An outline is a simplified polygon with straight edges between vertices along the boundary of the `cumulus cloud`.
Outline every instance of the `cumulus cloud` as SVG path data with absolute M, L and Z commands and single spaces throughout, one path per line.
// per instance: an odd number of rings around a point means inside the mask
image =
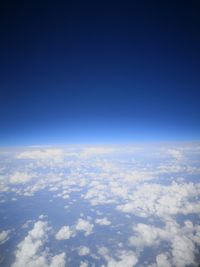
M 75 236 L 78 231 L 84 232 L 85 236 L 86 236 L 90 235 L 93 231 L 93 227 L 95 226 L 88 221 L 81 218 L 77 221 L 77 222 L 74 227 L 65 226 L 61 227 L 59 231 L 56 233 L 55 238 L 58 240 L 63 240 L 70 239 L 70 238 Z M 85 248 L 84 246 L 83 249 Z
M 97 215 L 92 222 L 90 218 L 76 220 L 74 226 L 62 226 L 55 234 L 56 240 L 65 240 L 75 236 L 81 231 L 86 237 L 95 231 L 93 223 L 112 227 L 111 235 L 116 229 L 116 238 L 123 233 L 123 227 L 127 226 L 131 220 L 132 216 L 136 216 L 139 223 L 134 225 L 133 231 L 127 239 L 121 240 L 117 245 L 120 251 L 113 249 L 112 254 L 108 251 L 102 254 L 108 266 L 133 266 L 137 261 L 142 265 L 142 258 L 140 263 L 139 258 L 143 250 L 155 247 L 157 252 L 149 266 L 165 267 L 172 266 L 183 267 L 185 262 L 189 265 L 195 261 L 195 248 L 200 245 L 200 229 L 190 221 L 185 221 L 184 225 L 176 223 L 176 219 L 184 220 L 184 218 L 198 218 L 200 211 L 200 184 L 196 176 L 200 172 L 198 154 L 191 147 L 186 149 L 167 146 L 161 149 L 156 148 L 131 152 L 131 145 L 127 155 L 126 149 L 111 147 L 89 147 L 83 148 L 72 148 L 69 153 L 64 149 L 37 148 L 26 150 L 21 153 L 17 152 L 17 162 L 11 160 L 2 171 L 0 179 L 0 187 L 3 191 L 12 193 L 12 198 L 17 194 L 25 196 L 32 196 L 40 190 L 48 190 L 52 196 L 50 200 L 52 208 L 58 197 L 64 208 L 68 208 L 68 213 L 72 212 L 71 204 L 79 203 L 89 205 L 92 213 Z M 52 266 L 61 265 L 65 260 L 65 254 L 51 255 L 45 246 L 48 235 L 47 224 L 43 231 L 42 237 L 32 237 L 36 224 L 15 250 L 17 267 L 20 263 L 28 266 Z M 111 215 L 116 216 L 121 211 L 120 222 L 115 225 L 111 225 Z M 5 193 L 1 201 L 7 201 L 10 195 Z M 153 225 L 154 221 L 160 221 L 164 227 Z M 80 266 L 88 266 L 88 261 L 82 261 Z M 28 250 L 28 258 L 21 252 Z M 101 213 L 97 212 L 94 206 L 103 205 L 98 207 Z M 126 251 L 127 246 L 138 253 L 131 251 Z M 78 192 L 77 197 L 71 192 Z M 109 209 L 103 208 L 109 204 Z M 46 219 L 41 216 L 39 219 Z M 117 223 L 114 219 L 112 223 Z M 128 227 L 125 232 L 128 233 Z
M 11 184 L 23 184 L 29 182 L 31 179 L 32 181 L 33 176 L 34 175 L 30 173 L 26 173 L 17 171 L 18 172 L 16 172 L 9 177 L 9 180 Z
M 179 160 L 178 161 L 183 159 L 183 154 L 180 150 L 174 149 L 168 149 L 168 154 L 174 158 L 175 160 Z
M 65 261 L 65 257 L 66 257 L 64 252 L 62 253 L 61 253 L 52 257 L 50 265 L 50 267 L 64 267 L 66 266 Z
M 84 256 L 89 254 L 90 253 L 90 249 L 89 248 L 85 246 L 81 246 L 78 250 L 78 254 L 81 256 Z
M 74 234 L 74 233 L 70 228 L 69 226 L 64 226 L 56 233 L 55 238 L 58 240 L 63 240 L 70 239 Z
M 100 225 L 109 225 L 112 223 L 105 217 L 101 219 L 96 219 L 95 222 L 96 223 Z
M 170 244 L 171 250 L 168 251 L 173 266 L 182 267 L 195 264 L 195 261 L 196 245 L 200 243 L 199 226 L 194 224 L 190 221 L 185 221 L 183 228 L 176 222 L 173 220 L 168 220 L 164 228 L 161 228 L 146 224 L 140 223 L 133 227 L 134 232 L 133 236 L 129 238 L 129 243 L 141 251 L 146 247 L 151 247 L 160 245 L 161 242 L 166 242 Z M 171 266 L 168 257 L 162 253 L 163 254 L 157 255 L 156 260 L 157 266 Z
M 131 237 L 129 239 L 130 244 L 131 244 L 137 247 L 142 247 L 155 245 L 159 243 L 160 241 L 159 239 L 161 230 L 158 228 L 153 227 L 153 226 L 140 223 L 134 228 L 135 234 Z
M 108 267 L 124 267 L 124 266 L 128 267 L 132 267 L 136 265 L 138 261 L 137 257 L 135 253 L 130 251 L 122 251 L 119 256 L 118 256 L 120 260 L 118 261 L 110 258 L 108 262 Z
M 101 247 L 98 249 L 98 253 L 102 256 L 104 257 L 107 262 L 107 267 L 124 267 L 124 266 L 128 267 L 132 267 L 136 265 L 138 261 L 136 254 L 132 251 L 124 251 L 126 250 L 118 251 L 118 252 L 116 256 L 117 259 L 114 259 L 114 258 L 110 256 L 109 250 L 105 247 Z
M 87 158 L 95 156 L 99 156 L 114 153 L 116 149 L 113 147 L 106 147 L 101 146 L 97 147 L 88 147 L 84 149 L 84 150 L 80 152 L 79 156 L 82 158 L 88 159 Z
M 149 184 L 145 183 L 137 187 L 133 194 L 126 203 L 117 206 L 117 209 L 123 212 L 132 213 L 142 217 L 147 217 L 152 215 L 157 216 L 164 219 L 172 215 L 179 214 L 190 214 L 195 213 L 200 214 L 200 202 L 195 199 L 196 196 L 200 195 L 200 184 L 188 183 L 184 183 L 180 184 L 173 181 L 170 185 L 164 185 L 153 183 Z
M 43 221 L 37 221 L 34 225 L 33 229 L 29 231 L 27 236 L 17 245 L 17 248 L 15 252 L 15 261 L 12 265 L 12 267 L 20 267 L 24 266 L 33 267 L 37 266 L 38 267 L 57 267 L 55 266 L 64 267 L 65 265 L 65 254 L 63 253 L 53 256 L 48 255 L 48 250 L 43 249 L 46 241 L 47 241 L 48 235 L 47 235 L 49 228 L 48 223 Z
M 0 245 L 4 243 L 9 240 L 9 236 L 11 231 L 9 230 L 4 230 L 0 232 Z
M 151 180 L 156 177 L 156 173 L 154 173 L 149 171 L 145 171 L 133 170 L 135 171 L 131 171 L 126 174 L 125 173 L 124 180 L 127 182 L 131 183 L 142 182 L 147 180 Z
M 89 222 L 85 220 L 80 218 L 77 223 L 75 227 L 75 228 L 77 231 L 81 231 L 85 232 L 86 237 L 87 236 L 91 234 L 93 230 L 94 225 Z
M 157 267 L 171 267 L 171 264 L 168 259 L 167 255 L 166 255 L 162 253 L 162 254 L 157 255 L 156 260 Z
M 17 155 L 17 158 L 20 159 L 25 159 L 38 160 L 42 160 L 51 159 L 58 160 L 62 159 L 63 155 L 64 155 L 64 151 L 61 149 L 44 149 L 40 150 L 31 150 L 25 151 Z
M 84 261 L 81 261 L 80 263 L 80 267 L 88 267 L 89 266 L 88 262 Z

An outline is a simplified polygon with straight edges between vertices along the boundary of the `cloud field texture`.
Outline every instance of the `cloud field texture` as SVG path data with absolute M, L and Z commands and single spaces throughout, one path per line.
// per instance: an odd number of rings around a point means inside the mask
M 67 266 L 86 266 L 130 267 L 134 266 L 169 267 L 199 266 L 200 257 L 200 143 L 188 143 L 166 144 L 142 144 L 102 146 L 95 146 L 31 147 L 0 151 L 0 202 L 1 208 L 0 237 L 0 266 L 24 267 Z

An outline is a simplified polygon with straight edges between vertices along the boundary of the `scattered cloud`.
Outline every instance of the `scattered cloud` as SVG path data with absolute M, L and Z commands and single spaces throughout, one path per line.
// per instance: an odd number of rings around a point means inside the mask
M 77 223 L 75 228 L 77 231 L 81 231 L 85 232 L 85 236 L 87 236 L 91 234 L 93 230 L 94 225 L 89 222 L 85 220 L 80 218 Z
M 90 249 L 89 248 L 85 246 L 81 246 L 78 250 L 78 254 L 81 256 L 85 256 L 89 254 L 90 253 Z
M 58 240 L 63 240 L 70 239 L 73 235 L 74 237 L 74 232 L 71 230 L 69 226 L 64 226 L 56 233 L 55 238 Z
M 192 183 L 181 183 L 173 182 L 169 185 L 163 185 L 155 183 L 148 184 L 146 183 L 138 186 L 134 193 L 125 204 L 121 204 L 117 206 L 117 209 L 123 212 L 132 213 L 141 217 L 157 216 L 165 220 L 166 217 L 177 214 L 183 214 L 185 215 L 194 213 L 199 214 L 200 212 L 200 202 L 194 198 L 200 195 L 200 183 L 196 184 Z
M 171 264 L 168 259 L 167 255 L 162 253 L 163 254 L 159 254 L 156 258 L 156 261 L 157 267 L 171 267 Z
M 124 266 L 128 267 L 132 267 L 136 265 L 138 261 L 136 254 L 132 251 L 124 251 L 126 250 L 118 251 L 118 252 L 116 256 L 117 259 L 115 259 L 109 255 L 111 254 L 109 251 L 106 247 L 101 247 L 98 249 L 98 253 L 102 256 L 104 257 L 107 262 L 107 267 L 124 267 Z
M 81 261 L 80 263 L 80 267 L 88 267 L 89 265 L 87 261 Z
M 183 159 L 183 154 L 180 150 L 174 149 L 168 149 L 168 154 L 174 158 L 174 159 L 178 161 Z
M 61 149 L 42 149 L 40 150 L 28 150 L 21 153 L 17 155 L 17 158 L 19 159 L 23 159 L 40 160 L 45 160 L 49 159 L 58 160 L 62 159 L 64 155 L 64 151 Z
M 96 223 L 100 225 L 109 225 L 112 223 L 105 217 L 101 219 L 96 219 L 95 222 Z
M 48 191 L 48 202 L 53 208 L 56 201 L 62 202 L 61 211 L 67 214 L 73 212 L 74 205 L 80 205 L 82 214 L 78 220 L 73 215 L 74 221 L 72 226 L 63 225 L 55 234 L 55 240 L 66 240 L 76 236 L 86 240 L 89 235 L 95 233 L 96 228 L 93 224 L 109 227 L 113 230 L 108 232 L 109 250 L 102 246 L 97 255 L 91 254 L 90 258 L 98 261 L 101 257 L 108 267 L 132 266 L 143 263 L 142 254 L 151 249 L 156 251 L 150 262 L 145 262 L 143 266 L 160 267 L 167 267 L 171 266 L 182 267 L 195 264 L 196 254 L 197 249 L 200 245 L 200 227 L 194 223 L 199 219 L 200 209 L 200 184 L 198 180 L 199 169 L 199 150 L 192 146 L 175 146 L 156 147 L 151 149 L 137 149 L 109 146 L 91 146 L 78 148 L 62 149 L 36 147 L 15 152 L 11 159 L 7 158 L 1 162 L 0 189 L 3 193 L 0 200 L 4 206 L 7 201 L 16 200 L 15 204 L 19 205 L 17 195 L 34 198 L 34 193 Z M 49 225 L 45 220 L 50 217 L 36 215 L 39 221 L 34 224 L 33 229 L 28 232 L 26 237 L 17 245 L 15 252 L 16 259 L 12 266 L 44 267 L 65 266 L 66 257 L 62 250 L 54 254 L 48 247 L 48 235 L 54 233 L 49 230 Z M 91 253 L 87 243 L 78 243 L 76 250 L 81 257 Z M 5 230 L 0 233 L 0 245 L 10 238 L 10 232 Z M 20 231 L 28 231 L 35 220 L 29 217 L 26 222 Z M 79 266 L 84 267 L 89 266 L 91 263 L 80 258 Z M 85 207 L 92 213 L 84 220 Z M 124 226 L 128 235 L 123 235 L 124 240 L 118 240 L 122 235 Z M 137 218 L 132 230 L 131 225 L 133 216 Z M 57 242 L 62 247 L 66 242 Z M 119 214 L 120 219 L 118 224 L 116 218 Z M 117 235 L 111 236 L 114 230 Z M 109 218 L 113 218 L 112 223 Z
M 4 243 L 9 240 L 10 234 L 11 231 L 9 230 L 4 230 L 0 232 L 0 245 Z
M 9 178 L 10 183 L 13 184 L 23 184 L 29 182 L 34 177 L 33 174 L 21 172 L 17 171 L 16 173 L 12 174 Z
M 66 263 L 65 259 L 66 257 L 64 252 L 62 253 L 61 253 L 52 257 L 50 265 L 50 267 L 64 267 L 66 266 L 65 261 Z
M 49 267 L 47 266 L 54 267 L 64 267 L 65 265 L 65 254 L 63 253 L 54 256 L 50 256 L 47 249 L 45 250 L 44 246 L 47 240 L 48 236 L 49 227 L 47 222 L 43 221 L 37 221 L 34 225 L 33 229 L 29 231 L 27 236 L 17 245 L 17 248 L 15 252 L 15 261 L 12 265 L 12 267 L 20 267 L 24 266 L 33 267 L 37 266 L 38 267 Z
M 86 159 L 91 157 L 105 155 L 110 154 L 116 151 L 116 148 L 112 147 L 106 147 L 100 146 L 98 147 L 88 147 L 81 151 L 79 155 L 82 158 Z
M 195 225 L 190 221 L 188 220 L 184 222 L 184 226 L 182 228 L 176 221 L 172 220 L 167 221 L 165 227 L 161 228 L 146 224 L 140 223 L 133 227 L 134 232 L 133 236 L 129 238 L 129 244 L 141 251 L 146 247 L 156 247 L 162 243 L 160 242 L 167 242 L 170 246 L 171 250 L 167 250 L 171 257 L 169 257 L 163 254 L 157 256 L 156 261 L 158 266 L 171 266 L 168 258 L 170 258 L 172 262 L 172 266 L 182 267 L 195 264 L 196 245 L 200 245 L 200 225 Z

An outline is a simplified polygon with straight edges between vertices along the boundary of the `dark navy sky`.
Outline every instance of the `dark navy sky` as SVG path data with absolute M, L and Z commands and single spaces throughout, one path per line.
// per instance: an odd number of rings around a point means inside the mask
M 29 145 L 34 144 L 126 142 L 160 140 L 196 140 L 200 138 L 200 8 L 197 1 L 85 1 L 38 1 L 1 1 L 0 13 L 0 52 L 1 56 L 0 65 L 0 145 Z

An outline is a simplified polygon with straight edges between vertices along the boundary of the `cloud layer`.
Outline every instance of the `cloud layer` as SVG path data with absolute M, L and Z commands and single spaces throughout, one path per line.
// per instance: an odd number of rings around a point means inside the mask
M 89 146 L 53 148 L 47 147 L 27 148 L 1 154 L 0 171 L 0 200 L 2 215 L 2 221 L 0 225 L 0 244 L 5 252 L 7 245 L 10 249 L 10 253 L 14 258 L 11 267 L 25 266 L 30 267 L 79 266 L 83 267 L 94 266 L 122 267 L 126 266 L 173 267 L 196 266 L 199 260 L 200 238 L 200 184 L 199 180 L 200 170 L 200 145 L 196 144 L 148 145 L 115 146 Z M 0 256 L 4 261 L 6 267 L 6 253 Z

